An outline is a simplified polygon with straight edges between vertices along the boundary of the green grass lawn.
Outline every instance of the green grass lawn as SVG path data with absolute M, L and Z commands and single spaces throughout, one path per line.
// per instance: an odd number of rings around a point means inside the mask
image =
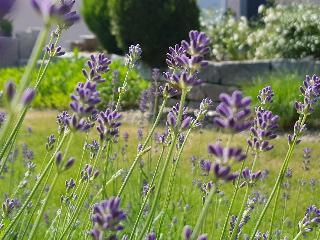
M 219 139 L 226 142 L 226 136 L 213 129 L 203 129 L 192 134 L 187 144 L 177 172 L 173 194 L 168 213 L 165 217 L 165 226 L 167 235 L 162 239 L 179 239 L 184 225 L 188 224 L 194 226 L 203 204 L 203 194 L 194 183 L 196 179 L 205 182 L 211 181 L 210 177 L 201 176 L 201 172 L 197 164 L 196 170 L 192 172 L 191 156 L 195 156 L 198 160 L 211 158 L 207 152 L 207 143 L 214 143 Z M 290 166 L 293 170 L 293 177 L 284 181 L 290 182 L 289 190 L 282 190 L 279 207 L 276 213 L 276 220 L 274 229 L 283 229 L 282 240 L 285 235 L 292 239 L 292 223 L 296 206 L 298 206 L 297 219 L 302 219 L 306 206 L 319 203 L 319 183 L 320 163 L 319 158 L 320 154 L 319 141 L 310 139 L 304 141 L 296 147 Z M 34 160 L 37 165 L 36 171 L 38 172 L 41 165 L 44 160 L 46 137 L 52 133 L 56 134 L 57 130 L 55 119 L 57 112 L 51 111 L 32 111 L 27 117 L 20 135 L 17 147 L 21 154 L 21 144 L 26 143 L 34 152 Z M 154 149 L 143 157 L 143 167 L 137 167 L 126 189 L 122 202 L 122 207 L 127 208 L 128 218 L 125 224 L 125 233 L 130 233 L 142 201 L 141 195 L 142 183 L 146 178 L 151 178 L 151 174 L 155 166 L 160 149 L 155 143 Z M 113 146 L 113 154 L 108 169 L 108 177 L 111 177 L 119 168 L 128 169 L 135 156 L 138 143 L 137 134 L 138 125 L 128 124 L 122 124 L 119 143 Z M 262 196 L 269 193 L 279 170 L 287 150 L 286 136 L 274 140 L 275 148 L 266 154 L 262 154 L 255 168 L 271 172 L 266 180 L 257 182 L 253 192 L 259 191 Z M 219 235 L 226 214 L 233 188 L 233 184 L 229 183 L 219 186 L 220 192 L 215 198 L 210 207 L 202 232 L 209 234 L 209 239 L 217 239 Z M 46 212 L 49 216 L 49 221 L 54 218 L 57 210 L 60 206 L 60 197 L 65 191 L 65 180 L 76 176 L 79 166 L 79 162 L 86 134 L 77 134 L 72 140 L 68 156 L 74 156 L 78 160 L 73 168 L 59 177 L 58 184 L 51 197 Z M 20 154 L 16 161 L 8 165 L 8 171 L 1 180 L 1 192 L 11 194 L 15 191 L 15 187 L 23 178 L 25 171 L 22 158 Z M 302 170 L 302 154 L 305 147 L 312 148 L 311 169 L 308 173 Z M 259 202 L 243 232 L 250 233 L 250 229 L 255 222 L 257 216 L 263 205 Z M 116 195 L 121 183 L 121 177 L 107 187 L 108 196 Z M 245 147 L 246 142 L 245 135 L 236 135 L 231 145 Z M 128 149 L 125 154 L 121 154 L 121 148 L 124 142 L 122 135 L 125 131 L 129 133 Z M 246 188 L 242 188 L 237 199 L 233 214 L 237 214 Z M 306 179 L 306 184 L 302 187 L 299 203 L 297 199 L 300 179 Z M 261 231 L 267 231 L 271 211 L 269 209 L 267 218 L 264 222 Z M 44 221 L 40 225 L 39 236 L 45 233 L 47 226 Z M 102 180 L 101 175 L 91 193 L 95 194 L 98 187 L 98 182 Z M 289 192 L 289 200 L 284 200 L 283 195 L 284 191 Z M 249 155 L 246 165 L 250 166 L 253 157 Z M 165 183 L 163 190 L 162 199 L 158 202 L 163 202 L 164 195 L 167 187 Z M 308 235 L 310 239 L 316 239 L 315 232 Z M 311 178 L 317 182 L 313 188 L 310 183 Z M 89 162 L 89 154 L 86 153 L 84 160 Z M 149 127 L 144 126 L 145 136 Z M 31 180 L 29 184 L 29 189 L 35 181 Z M 99 167 L 101 172 L 103 167 L 100 161 Z M 80 221 L 88 215 L 83 214 Z M 88 137 L 92 139 L 97 136 L 91 135 Z M 26 129 L 30 127 L 32 129 L 31 133 Z

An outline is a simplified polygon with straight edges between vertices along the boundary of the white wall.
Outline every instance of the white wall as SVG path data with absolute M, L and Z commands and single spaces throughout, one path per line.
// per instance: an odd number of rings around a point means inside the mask
M 42 22 L 41 18 L 34 10 L 30 4 L 30 0 L 17 0 L 11 17 L 13 21 L 14 32 L 26 30 L 29 27 L 42 27 Z M 76 24 L 63 34 L 62 39 L 62 44 L 64 47 L 68 47 L 70 41 L 80 39 L 79 35 L 89 34 L 89 31 L 84 22 L 82 20 Z M 76 3 L 75 9 L 79 12 L 81 8 L 80 4 L 83 0 L 77 0 Z

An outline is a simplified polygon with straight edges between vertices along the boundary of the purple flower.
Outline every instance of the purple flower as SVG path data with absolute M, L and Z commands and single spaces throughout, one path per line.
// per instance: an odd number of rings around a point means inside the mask
M 126 58 L 125 62 L 127 66 L 133 67 L 136 66 L 141 57 L 142 51 L 139 44 L 135 45 L 131 45 L 129 48 L 129 53 L 125 56 Z
M 192 30 L 189 34 L 190 42 L 188 42 L 184 40 L 181 44 L 184 49 L 191 55 L 202 56 L 209 53 L 209 46 L 211 42 L 209 38 L 207 37 L 205 33 Z
M 241 161 L 245 160 L 246 156 L 242 151 L 242 149 L 240 148 L 231 148 L 227 147 L 225 148 L 221 145 L 218 143 L 216 144 L 209 144 L 208 148 L 208 152 L 216 157 L 216 161 L 220 164 L 228 164 L 233 161 Z
M 200 160 L 200 166 L 202 170 L 204 175 L 207 176 L 209 173 L 211 169 L 212 163 L 210 161 L 206 160 Z
M 128 132 L 124 132 L 123 134 L 123 138 L 125 142 L 128 142 L 129 136 Z
M 72 102 L 70 104 L 71 109 L 81 117 L 85 116 L 89 116 L 93 115 L 97 113 L 96 104 L 100 103 L 100 96 L 96 89 L 96 84 L 92 82 L 88 81 L 85 83 L 78 83 L 78 84 L 75 90 L 75 93 L 71 95 Z
M 156 240 L 157 238 L 156 239 L 156 235 L 153 231 L 152 233 L 150 233 L 146 236 L 146 240 Z
M 168 66 L 171 71 L 164 73 L 164 77 L 171 87 L 175 88 L 178 90 L 186 89 L 188 87 L 199 85 L 202 81 L 198 77 L 199 70 L 208 64 L 204 60 L 204 55 L 209 52 L 208 46 L 210 43 L 210 41 L 204 33 L 196 31 L 191 31 L 189 34 L 190 42 L 182 41 L 181 45 L 176 44 L 174 47 L 170 47 L 168 52 L 166 61 Z
M 2 126 L 6 119 L 6 113 L 5 112 L 1 112 L 0 110 L 0 129 L 1 127 Z
M 16 91 L 16 86 L 10 79 L 6 84 L 5 91 L 6 93 L 6 97 L 8 102 L 11 102 L 15 95 Z
M 49 55 L 53 57 L 54 56 L 63 56 L 65 53 L 65 51 L 63 51 L 61 46 L 55 47 L 55 44 L 51 44 L 51 45 L 46 47 L 46 51 L 47 51 Z
M 31 3 L 34 8 L 38 13 L 42 15 L 46 22 L 47 21 L 53 21 L 51 20 L 57 21 L 61 29 L 62 28 L 67 28 L 71 26 L 80 19 L 79 15 L 74 11 L 72 11 L 72 9 L 75 3 L 75 0 L 66 0 L 60 1 L 60 4 L 55 4 L 55 1 L 51 0 L 31 0 Z
M 314 205 L 310 206 L 306 209 L 306 210 L 304 218 L 300 221 L 299 222 L 299 227 L 300 231 L 305 232 L 305 233 L 312 232 L 314 228 L 319 226 L 320 220 L 320 210 Z
M 121 223 L 122 221 L 126 220 L 126 214 L 120 207 L 120 198 L 116 197 L 112 197 L 109 199 L 101 202 L 94 205 L 93 208 L 92 220 L 94 224 L 93 230 L 91 230 L 91 236 L 95 239 L 99 240 L 100 239 L 117 239 L 116 236 L 117 232 L 122 231 L 124 227 Z
M 269 102 L 270 104 L 273 100 L 274 93 L 271 87 L 272 86 L 268 86 L 259 91 L 259 94 L 257 98 L 258 98 L 261 103 L 262 104 L 264 105 L 268 103 Z
M 17 202 L 17 200 L 15 199 L 11 199 L 7 197 L 6 198 L 2 205 L 3 215 L 4 218 L 8 217 L 12 212 L 13 212 L 14 208 L 18 207 Z
M 26 106 L 30 104 L 34 98 L 35 96 L 35 90 L 31 88 L 27 88 L 26 91 L 25 89 L 22 97 L 22 102 L 24 106 Z
M 303 153 L 303 155 L 302 166 L 305 171 L 309 171 L 311 167 L 311 163 L 310 161 L 312 150 L 309 148 L 304 148 Z
M 90 143 L 86 145 L 86 148 L 89 149 L 90 153 L 90 157 L 92 160 L 95 156 L 96 157 L 97 154 L 100 147 L 99 143 L 95 140 L 94 139 L 90 145 Z
M 192 235 L 193 230 L 192 230 L 191 226 L 187 225 L 185 225 L 183 229 L 182 236 L 183 239 L 186 240 L 190 240 Z M 199 240 L 206 240 L 208 239 L 206 234 L 202 234 L 196 239 Z
M 262 175 L 261 171 L 256 172 L 254 173 L 247 167 L 243 170 L 242 175 L 243 180 L 244 178 L 244 182 L 240 185 L 241 187 L 245 185 L 249 185 L 250 186 L 254 185 L 257 180 L 260 179 L 261 179 Z
M 273 139 L 277 136 L 275 132 L 278 128 L 279 127 L 278 123 L 279 117 L 278 115 L 273 115 L 273 113 L 260 107 L 259 106 L 256 110 L 256 117 L 254 118 L 253 125 L 250 129 L 251 133 L 250 139 L 248 139 L 248 143 L 251 148 L 252 148 L 254 152 L 268 151 L 272 149 L 273 147 L 269 142 L 268 140 L 272 140 Z
M 248 97 L 244 97 L 240 91 L 235 91 L 230 95 L 224 93 L 220 94 L 219 98 L 221 102 L 216 109 L 217 115 L 214 119 L 214 124 L 220 128 L 230 131 L 235 133 L 243 131 L 249 128 L 252 123 L 248 119 L 251 112 L 250 107 L 251 99 Z
M 91 54 L 90 60 L 88 60 L 87 64 L 89 68 L 89 72 L 85 69 L 83 69 L 83 73 L 85 77 L 86 77 L 88 81 L 91 81 L 99 83 L 105 82 L 105 80 L 102 76 L 102 75 L 110 70 L 109 65 L 111 64 L 111 60 L 104 55 L 103 53 L 98 53 L 100 54 L 92 55 Z
M 318 100 L 320 95 L 320 80 L 318 76 L 314 75 L 311 77 L 307 75 L 304 81 L 302 86 L 300 86 L 300 92 L 302 93 L 303 97 L 303 102 L 298 102 L 298 100 L 295 104 L 295 107 L 299 115 L 300 114 L 308 114 L 313 112 L 314 111 L 313 106 Z
M 240 174 L 236 173 L 232 173 L 231 170 L 230 166 L 224 166 L 218 163 L 215 163 L 213 167 L 213 171 L 215 175 L 216 178 L 219 179 L 226 181 L 231 181 L 235 180 L 238 176 Z
M 174 129 L 178 127 L 177 124 L 179 123 L 177 123 L 180 105 L 178 102 L 177 104 L 172 107 L 167 116 L 167 118 L 166 125 L 171 128 Z M 182 111 L 181 126 L 181 130 L 185 130 L 191 127 L 193 120 L 194 119 L 186 115 L 186 108 L 184 107 Z
M 84 168 L 82 170 L 80 175 L 81 177 L 81 181 L 89 181 L 89 180 L 91 181 L 95 179 L 99 175 L 99 171 L 93 171 L 93 167 L 90 164 L 86 164 Z
M 63 111 L 63 112 L 57 115 L 58 132 L 61 134 L 61 133 L 65 132 L 68 127 L 69 123 L 71 119 L 71 117 L 68 113 L 67 111 Z
M 106 141 L 112 140 L 112 141 L 116 140 L 119 135 L 119 126 L 121 126 L 121 124 L 119 121 L 120 117 L 121 119 L 121 113 L 120 115 L 117 111 L 113 111 L 110 109 L 108 109 L 104 112 L 100 112 L 99 116 L 98 117 L 98 124 L 99 124 L 97 128 L 101 140 Z
M 68 191 L 72 189 L 76 186 L 76 184 L 73 178 L 69 179 L 71 180 L 66 180 L 65 184 L 67 192 Z
M 54 146 L 54 144 L 56 140 L 55 136 L 52 134 L 47 137 L 46 149 L 48 152 L 52 150 Z

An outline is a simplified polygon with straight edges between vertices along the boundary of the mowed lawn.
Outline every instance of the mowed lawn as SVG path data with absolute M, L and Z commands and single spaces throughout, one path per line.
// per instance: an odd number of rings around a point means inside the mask
M 166 218 L 165 227 L 172 232 L 172 236 L 176 236 L 185 224 L 194 225 L 203 203 L 203 193 L 195 183 L 211 181 L 211 177 L 202 176 L 199 166 L 199 159 L 212 159 L 207 152 L 207 143 L 215 143 L 218 139 L 225 143 L 227 136 L 213 129 L 203 129 L 193 132 L 187 144 L 178 169 L 171 203 Z M 282 189 L 279 201 L 281 206 L 276 213 L 276 220 L 274 229 L 282 229 L 282 236 L 291 236 L 295 209 L 298 208 L 297 219 L 302 219 L 306 207 L 312 204 L 319 204 L 320 183 L 319 179 L 320 169 L 320 163 L 319 159 L 320 153 L 319 140 L 305 138 L 296 148 L 290 166 L 293 170 L 293 177 L 284 180 L 290 184 Z M 26 143 L 28 147 L 34 151 L 34 161 L 38 167 L 38 172 L 46 151 L 45 146 L 47 136 L 52 133 L 57 135 L 56 111 L 33 111 L 28 114 L 19 138 L 17 146 L 21 154 L 21 145 Z M 151 177 L 161 148 L 153 141 L 153 150 L 144 156 L 129 182 L 122 200 L 123 207 L 127 208 L 128 216 L 125 232 L 130 232 L 142 202 L 141 191 L 144 180 Z M 287 150 L 286 134 L 282 134 L 282 136 L 273 141 L 275 148 L 271 151 L 260 156 L 256 166 L 256 170 L 269 170 L 269 176 L 263 181 L 259 181 L 252 191 L 253 195 L 259 193 L 260 197 L 249 223 L 244 229 L 244 233 L 250 233 L 250 227 L 255 223 L 255 219 L 273 185 Z M 127 169 L 134 160 L 138 143 L 137 133 L 138 125 L 124 123 L 121 127 L 119 143 L 112 146 L 113 151 L 108 170 L 108 177 L 111 177 L 120 168 Z M 219 192 L 212 203 L 207 216 L 206 222 L 203 227 L 203 232 L 208 233 L 210 239 L 216 239 L 219 235 L 229 204 L 233 187 L 232 182 L 219 186 Z M 50 219 L 54 218 L 56 212 L 60 205 L 60 197 L 65 191 L 65 180 L 76 176 L 86 134 L 77 134 L 72 141 L 68 156 L 74 156 L 77 160 L 76 164 L 70 171 L 63 173 L 59 179 L 59 183 L 50 200 L 48 214 Z M 8 171 L 1 180 L 1 191 L 3 197 L 5 193 L 12 194 L 18 182 L 23 178 L 25 171 L 20 153 L 16 161 L 8 164 Z M 302 156 L 304 147 L 312 148 L 311 167 L 310 171 L 306 172 L 302 169 Z M 246 134 L 234 136 L 232 146 L 246 147 Z M 108 195 L 111 196 L 116 194 L 120 186 L 122 177 L 120 177 L 108 187 Z M 245 188 L 242 188 L 237 198 L 233 214 L 237 214 L 242 201 Z M 128 132 L 129 138 L 127 150 L 123 153 L 122 148 L 124 141 L 122 136 L 124 132 Z M 301 185 L 301 179 L 305 179 L 305 183 L 301 188 L 300 200 L 297 201 L 298 190 Z M 263 223 L 261 231 L 265 232 L 268 228 L 269 219 Z M 196 169 L 192 168 L 191 158 L 193 155 L 197 160 Z M 246 165 L 250 167 L 253 157 L 249 154 Z M 164 196 L 167 186 L 165 183 L 160 203 L 164 202 Z M 93 196 L 102 178 L 99 177 L 96 188 L 92 190 Z M 309 234 L 309 239 L 315 239 L 316 232 Z M 148 126 L 144 126 L 144 135 L 148 134 Z M 86 153 L 84 160 L 89 162 L 89 153 Z M 93 140 L 96 136 L 93 132 L 88 138 Z M 164 127 L 158 127 L 157 132 L 161 133 Z M 236 165 L 234 170 L 238 169 L 241 165 Z M 270 218 L 270 209 L 266 218 Z M 42 227 L 47 227 L 43 221 Z M 102 172 L 102 159 L 100 168 Z M 34 182 L 30 181 L 31 187 Z

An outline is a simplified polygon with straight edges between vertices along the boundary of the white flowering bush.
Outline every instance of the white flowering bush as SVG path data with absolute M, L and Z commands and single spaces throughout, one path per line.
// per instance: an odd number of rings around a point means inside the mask
M 270 58 L 300 58 L 311 57 L 317 59 L 320 57 L 320 44 L 319 7 L 314 5 L 303 5 L 301 4 L 288 6 L 278 5 L 274 7 L 269 7 L 261 6 L 259 9 L 259 18 L 256 22 L 242 18 L 237 21 L 230 14 L 223 17 L 221 21 L 214 25 L 204 27 L 213 40 L 212 49 L 212 55 L 214 59 L 219 60 L 267 59 Z

